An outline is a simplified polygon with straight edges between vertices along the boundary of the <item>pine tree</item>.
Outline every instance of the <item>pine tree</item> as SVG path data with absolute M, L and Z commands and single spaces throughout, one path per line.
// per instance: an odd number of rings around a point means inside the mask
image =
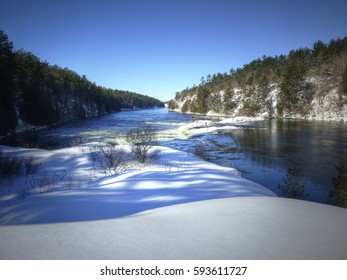
M 287 172 L 285 177 L 283 180 L 283 184 L 279 184 L 278 187 L 281 191 L 284 197 L 290 198 L 301 199 L 305 198 L 306 197 L 305 190 L 306 181 L 303 174 L 301 166 L 297 163 L 295 162 L 287 168 Z
M 14 132 L 19 118 L 26 123 L 34 125 L 50 125 L 75 119 L 99 115 L 119 110 L 123 107 L 134 107 L 149 108 L 155 106 L 164 106 L 162 102 L 151 97 L 131 92 L 108 89 L 98 86 L 90 81 L 83 75 L 82 77 L 73 71 L 66 68 L 62 68 L 56 65 L 52 66 L 47 62 L 43 62 L 32 53 L 21 50 L 13 51 L 13 44 L 8 40 L 8 36 L 0 29 L 0 136 L 9 133 Z
M 299 62 L 294 62 L 290 61 L 285 67 L 281 82 L 280 83 L 280 96 L 279 94 L 280 99 L 277 106 L 277 109 L 284 114 L 286 112 L 296 112 L 298 108 L 298 105 L 300 101 L 300 95 L 304 88 L 304 80 L 306 69 L 303 63 Z
M 200 87 L 198 90 L 197 98 L 196 103 L 197 109 L 197 113 L 204 114 L 206 114 L 208 110 L 207 101 L 208 96 L 209 94 L 208 90 L 204 87 Z
M 224 112 L 226 114 L 230 113 L 231 112 L 233 108 L 232 99 L 232 95 L 233 91 L 231 89 L 227 89 L 224 94 L 223 98 Z
M 331 191 L 329 195 L 329 201 L 328 199 L 329 204 L 335 205 L 341 207 L 347 208 L 347 157 L 342 159 L 341 158 L 340 164 L 336 167 L 337 173 L 338 173 L 336 177 L 333 177 L 332 181 L 334 188 L 335 189 Z
M 344 71 L 342 75 L 342 92 L 344 96 L 347 96 L 347 65 L 345 65 Z
M 13 131 L 16 127 L 17 123 L 16 113 L 14 108 L 15 100 L 15 85 L 13 79 L 15 69 L 13 61 L 13 54 L 12 50 L 13 46 L 13 43 L 9 41 L 7 35 L 0 29 L 0 121 L 0 135 L 5 133 L 9 131 Z

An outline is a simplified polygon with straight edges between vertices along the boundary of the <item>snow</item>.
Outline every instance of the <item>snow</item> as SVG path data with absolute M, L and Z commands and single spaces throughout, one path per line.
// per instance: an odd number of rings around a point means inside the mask
M 131 167 L 129 171 L 123 174 L 107 176 L 96 173 L 87 155 L 90 151 L 86 148 L 82 151 L 75 148 L 67 148 L 51 151 L 4 147 L 4 151 L 11 152 L 24 157 L 33 152 L 42 162 L 42 168 L 47 177 L 53 177 L 67 170 L 73 176 L 70 188 L 66 188 L 68 177 L 64 178 L 63 181 L 57 180 L 50 190 L 44 193 L 39 189 L 30 197 L 19 200 L 15 198 L 8 201 L 8 197 L 4 196 L 0 204 L 0 224 L 17 224 L 62 222 L 67 221 L 74 222 L 79 221 L 122 217 L 142 211 L 174 204 L 210 199 L 227 197 L 265 195 L 274 196 L 272 192 L 266 188 L 238 176 L 238 171 L 234 169 L 220 166 L 206 162 L 192 155 L 165 147 L 153 147 L 153 153 L 159 153 L 159 158 L 150 165 Z M 16 186 L 25 184 L 24 176 L 16 181 Z M 41 173 L 33 176 L 42 177 Z
M 306 113 L 298 112 L 285 112 L 283 118 L 304 119 L 313 120 L 332 121 L 347 122 L 347 105 L 337 106 L 345 103 L 340 101 L 339 88 L 335 82 L 329 81 L 330 78 L 318 77 L 312 76 L 305 79 L 306 94 L 312 95 L 312 99 L 309 103 Z M 269 85 L 267 98 L 262 102 L 260 110 L 257 115 L 264 118 L 281 117 L 277 115 L 277 106 L 279 99 L 280 89 L 278 83 L 273 83 Z M 245 101 L 250 97 L 246 97 L 245 89 L 239 88 L 234 88 L 234 93 L 232 98 L 232 102 L 237 105 L 230 114 L 232 116 L 238 116 L 243 114 L 243 108 Z M 192 95 L 178 100 L 174 100 L 177 108 L 172 111 L 181 112 L 186 101 L 193 102 L 197 95 Z M 225 117 L 221 106 L 220 110 L 208 111 L 206 115 L 211 116 L 216 116 Z M 222 100 L 225 92 L 225 90 L 220 90 L 222 91 L 210 93 Z M 192 112 L 185 112 L 188 114 L 195 114 Z M 269 105 L 271 110 L 269 111 Z M 255 98 L 254 96 L 250 98 Z
M 61 176 L 62 180 L 57 180 L 49 191 L 43 192 L 38 189 L 31 189 L 31 196 L 21 199 L 14 198 L 15 194 L 2 196 L 0 202 L 0 259 L 347 259 L 347 209 L 302 201 L 279 198 L 272 192 L 266 188 L 239 176 L 236 169 L 219 166 L 205 161 L 193 155 L 165 147 L 154 147 L 152 152 L 158 152 L 158 157 L 151 164 L 131 167 L 126 173 L 106 176 L 95 171 L 88 157 L 88 147 L 95 144 L 91 143 L 78 148 L 68 148 L 50 151 L 7 147 L 1 146 L 2 153 L 13 153 L 21 157 L 32 155 L 41 162 L 41 171 L 34 176 L 41 176 L 43 170 L 47 176 L 54 176 L 67 170 L 72 176 Z M 27 179 L 23 174 L 13 182 L 12 190 L 24 184 Z
M 229 123 L 242 123 L 254 121 L 262 121 L 265 119 L 262 117 L 251 117 L 239 116 L 237 117 L 233 117 L 224 119 L 218 123 L 220 123 L 224 124 Z
M 271 197 L 240 197 L 209 200 L 154 209 L 127 216 L 123 218 L 70 223 L 52 223 L 36 225 L 4 226 L 0 228 L 1 239 L 0 244 L 2 258 L 15 259 L 345 259 L 347 250 L 346 233 L 346 210 L 314 203 Z
M 247 124 L 245 123 L 256 121 L 261 121 L 265 119 L 261 117 L 251 117 L 239 116 L 237 117 L 225 118 L 219 121 L 207 120 L 196 120 L 186 124 L 179 126 L 177 130 L 180 134 L 185 136 L 186 138 L 199 135 L 203 135 L 208 137 L 212 133 L 220 133 L 224 132 L 228 130 L 243 129 L 242 125 Z

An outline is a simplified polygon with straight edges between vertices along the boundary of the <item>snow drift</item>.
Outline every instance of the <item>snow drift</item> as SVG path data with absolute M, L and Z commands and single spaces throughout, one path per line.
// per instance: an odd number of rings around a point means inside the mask
M 52 174 L 67 168 L 74 176 L 70 183 L 71 188 L 66 188 L 66 182 L 62 181 L 50 192 L 38 193 L 21 200 L 8 198 L 0 200 L 0 259 L 7 259 L 347 259 L 347 210 L 315 203 L 279 198 L 268 189 L 238 176 L 237 170 L 220 166 L 206 162 L 192 155 L 168 148 L 154 147 L 161 155 L 153 164 L 132 170 L 120 175 L 104 176 L 99 175 L 91 183 L 90 176 L 93 169 L 85 150 L 71 148 L 49 151 L 1 147 L 6 152 L 14 153 L 21 157 L 31 153 L 41 160 L 43 169 Z M 17 178 L 15 184 L 21 184 L 26 178 Z

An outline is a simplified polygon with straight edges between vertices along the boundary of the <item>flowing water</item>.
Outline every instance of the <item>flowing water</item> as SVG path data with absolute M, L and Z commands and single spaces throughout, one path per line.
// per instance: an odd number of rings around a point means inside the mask
M 24 133 L 14 136 L 1 139 L 0 144 L 16 146 L 31 145 L 50 149 L 70 146 L 73 139 L 82 139 L 86 141 L 100 141 L 111 138 L 122 139 L 126 130 L 142 126 L 145 124 L 157 128 L 159 132 L 159 144 L 190 152 L 197 141 L 203 141 L 206 145 L 206 151 L 211 154 L 211 161 L 221 165 L 231 166 L 239 170 L 243 177 L 247 178 L 267 187 L 279 194 L 278 184 L 282 182 L 288 166 L 295 161 L 301 165 L 307 182 L 306 187 L 308 195 L 307 200 L 325 203 L 329 192 L 332 186 L 331 181 L 336 172 L 335 168 L 342 156 L 347 156 L 347 123 L 294 120 L 270 120 L 251 122 L 242 125 L 237 129 L 214 134 L 189 136 L 189 134 L 178 130 L 180 126 L 189 122 L 193 118 L 208 118 L 187 115 L 169 111 L 165 109 L 126 111 L 85 120 L 71 122 L 40 131 Z

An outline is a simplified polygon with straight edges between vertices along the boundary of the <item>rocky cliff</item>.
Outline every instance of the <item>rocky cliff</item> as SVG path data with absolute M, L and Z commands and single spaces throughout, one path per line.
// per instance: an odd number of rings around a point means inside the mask
M 187 113 L 209 114 L 239 116 L 256 116 L 286 118 L 299 118 L 325 120 L 347 121 L 347 37 L 343 39 L 333 40 L 327 45 L 320 41 L 316 42 L 312 49 L 300 49 L 291 51 L 288 55 L 269 57 L 265 56 L 235 70 L 231 68 L 230 73 L 209 75 L 201 78 L 200 85 L 177 92 L 175 98 L 169 102 L 169 109 Z

